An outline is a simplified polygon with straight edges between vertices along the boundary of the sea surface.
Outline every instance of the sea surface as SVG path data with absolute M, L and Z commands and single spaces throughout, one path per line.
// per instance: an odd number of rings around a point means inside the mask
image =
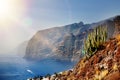
M 35 76 L 44 76 L 49 73 L 50 74 L 54 74 L 56 72 L 60 72 L 65 70 L 70 69 L 73 67 L 74 63 L 61 61 L 51 60 L 53 59 L 48 59 L 40 61 L 34 62 L 36 61 L 27 61 L 24 59 L 20 57 L 14 56 L 16 57 L 2 57 L 1 55 L 0 60 L 0 80 L 27 80 L 27 78 L 31 78 Z

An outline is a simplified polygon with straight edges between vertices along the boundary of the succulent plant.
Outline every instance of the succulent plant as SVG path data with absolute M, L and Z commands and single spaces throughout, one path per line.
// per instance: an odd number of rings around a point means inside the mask
M 94 32 L 90 32 L 84 42 L 84 48 L 83 46 L 85 54 L 87 57 L 91 57 L 99 48 L 101 44 L 105 42 L 107 38 L 107 28 L 108 27 L 104 26 L 101 25 L 97 27 L 92 31 Z

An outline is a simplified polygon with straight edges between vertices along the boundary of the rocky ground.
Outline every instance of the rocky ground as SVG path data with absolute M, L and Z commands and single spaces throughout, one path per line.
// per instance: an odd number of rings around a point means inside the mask
M 73 72 L 72 68 L 71 70 L 63 71 L 64 72 L 55 73 L 52 75 L 48 74 L 45 76 L 44 77 L 40 76 L 29 79 L 27 80 L 66 80 L 67 76 L 68 76 Z
M 110 40 L 103 44 L 101 49 L 96 52 L 91 58 L 87 59 L 84 58 L 80 60 L 80 61 L 75 67 L 73 71 L 66 79 L 75 80 L 120 80 L 120 36 L 117 36 L 117 37 Z

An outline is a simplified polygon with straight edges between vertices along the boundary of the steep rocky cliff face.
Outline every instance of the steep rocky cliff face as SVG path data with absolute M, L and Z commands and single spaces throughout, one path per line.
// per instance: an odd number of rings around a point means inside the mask
M 58 45 L 56 49 L 56 55 L 60 56 L 59 57 L 59 58 L 63 58 L 64 60 L 69 60 L 76 61 L 80 59 L 83 55 L 81 53 L 82 46 L 84 37 L 85 37 L 87 32 L 82 32 L 84 33 L 74 35 L 74 34 L 71 33 L 71 34 L 65 36 L 61 43 L 59 44 Z M 63 57 L 64 55 L 64 58 Z
M 113 20 L 104 20 L 106 21 L 102 21 L 91 25 L 91 27 L 90 27 L 82 32 L 83 31 L 78 31 L 77 34 L 73 35 L 75 34 L 70 34 L 64 37 L 61 43 L 58 44 L 60 45 L 58 45 L 56 50 L 56 54 L 60 56 L 58 57 L 62 57 L 61 58 L 66 60 L 77 61 L 82 57 L 83 57 L 83 54 L 81 54 L 82 52 L 82 47 L 84 46 L 82 46 L 84 42 L 84 40 L 87 35 L 88 33 L 89 35 L 89 32 L 93 31 L 94 27 L 99 26 L 97 25 L 102 25 L 103 27 L 107 26 L 108 32 L 107 30 L 108 34 L 108 39 L 113 36 L 115 29 Z
M 37 60 L 48 58 L 52 58 L 50 57 L 57 59 L 63 60 L 78 61 L 83 55 L 81 54 L 83 42 L 84 42 L 84 39 L 90 31 L 92 31 L 93 28 L 99 25 L 107 26 L 108 30 L 108 37 L 109 39 L 112 35 L 113 36 L 115 28 L 114 25 L 113 19 L 109 19 L 99 22 L 91 24 L 83 24 L 83 22 L 77 23 L 72 24 L 60 27 L 50 28 L 51 29 L 41 30 L 39 31 L 29 40 L 26 50 L 25 58 L 30 59 L 36 59 L 34 60 L 39 59 Z
M 77 34 L 78 30 L 80 29 L 82 30 L 83 28 L 83 30 L 87 28 L 89 28 L 90 25 L 89 24 L 85 25 L 81 22 L 79 23 L 77 23 L 68 25 L 61 27 L 57 27 L 44 30 L 41 30 L 36 33 L 30 40 L 28 43 L 26 50 L 26 53 L 25 58 L 30 59 L 42 59 L 52 57 L 56 55 L 55 52 L 56 52 L 56 48 L 61 41 L 63 40 L 64 36 L 71 33 L 73 34 Z
M 118 16 L 114 19 L 115 25 L 115 29 L 114 36 L 115 36 L 119 34 L 120 34 L 120 16 Z

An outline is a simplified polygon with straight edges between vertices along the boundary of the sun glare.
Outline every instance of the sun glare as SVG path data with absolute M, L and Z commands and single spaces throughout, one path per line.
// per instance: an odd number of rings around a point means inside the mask
M 14 2 L 10 2 L 14 0 L 0 0 L 0 18 L 2 18 L 2 19 L 7 17 L 10 16 L 13 11 L 13 7 L 14 7 L 12 3 Z
M 0 26 L 2 24 L 3 25 L 11 22 L 11 20 L 12 22 L 14 18 L 15 19 L 20 16 L 21 13 L 22 15 L 22 11 L 21 11 L 23 8 L 24 7 L 23 0 L 0 0 Z

